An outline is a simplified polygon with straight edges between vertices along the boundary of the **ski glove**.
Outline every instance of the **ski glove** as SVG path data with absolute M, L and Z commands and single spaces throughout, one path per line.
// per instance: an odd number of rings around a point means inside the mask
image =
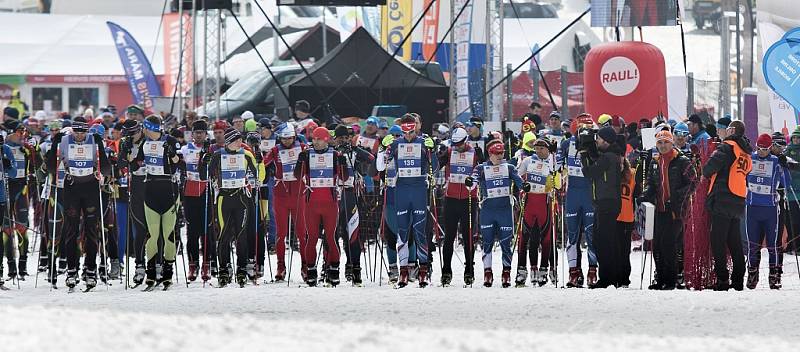
M 424 145 L 429 149 L 433 149 L 435 145 L 433 139 L 429 137 L 426 137 L 424 140 Z
M 395 138 L 393 135 L 389 134 L 384 137 L 381 143 L 384 147 L 388 147 L 390 145 L 394 142 Z

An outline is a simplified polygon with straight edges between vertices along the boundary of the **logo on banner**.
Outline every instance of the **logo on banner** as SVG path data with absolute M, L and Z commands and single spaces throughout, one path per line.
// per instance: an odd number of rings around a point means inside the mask
M 626 57 L 618 56 L 608 59 L 603 65 L 600 74 L 601 83 L 605 90 L 610 94 L 616 96 L 625 96 L 633 92 L 638 86 L 640 79 L 640 75 L 638 67 L 633 61 Z
M 797 110 L 800 110 L 800 71 L 800 28 L 796 28 L 786 33 L 783 38 L 771 46 L 766 52 L 764 56 L 762 69 L 768 86 L 777 94 Z

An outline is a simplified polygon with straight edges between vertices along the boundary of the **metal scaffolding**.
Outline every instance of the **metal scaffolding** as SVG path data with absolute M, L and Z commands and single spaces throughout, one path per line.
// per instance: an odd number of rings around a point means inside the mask
M 484 92 L 486 92 L 493 86 L 503 79 L 504 75 L 503 48 L 503 29 L 504 9 L 503 0 L 486 0 L 486 59 L 484 87 Z M 487 95 L 484 99 L 484 111 L 486 116 L 484 118 L 488 121 L 501 121 L 503 114 L 503 95 L 504 89 L 495 89 L 492 93 Z

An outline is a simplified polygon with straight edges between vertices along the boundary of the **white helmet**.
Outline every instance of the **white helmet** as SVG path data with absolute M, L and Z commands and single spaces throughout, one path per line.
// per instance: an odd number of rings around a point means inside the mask
M 467 131 L 463 128 L 458 128 L 454 129 L 451 136 L 451 140 L 452 144 L 458 144 L 463 142 L 467 139 L 468 135 Z

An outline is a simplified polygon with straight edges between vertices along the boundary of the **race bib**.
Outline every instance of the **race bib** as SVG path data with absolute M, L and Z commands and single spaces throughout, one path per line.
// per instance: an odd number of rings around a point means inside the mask
M 422 166 L 421 152 L 422 145 L 418 143 L 398 143 L 397 160 L 398 177 L 404 178 L 409 177 L 420 177 L 422 174 L 421 166 Z
M 772 185 L 773 187 L 773 168 L 772 161 L 752 160 L 752 169 L 748 177 L 748 190 L 753 193 L 764 195 L 771 195 L 773 192 Z
M 230 189 L 241 188 L 245 186 L 245 177 L 246 173 L 245 162 L 245 155 L 241 154 L 222 154 L 220 162 L 221 166 L 221 188 Z
M 92 174 L 94 170 L 94 145 L 87 145 L 69 144 L 68 148 L 68 165 L 70 174 L 77 177 L 88 176 Z
M 463 184 L 465 179 L 470 176 L 473 170 L 474 151 L 469 151 L 460 153 L 452 149 L 450 157 L 450 174 L 448 180 L 449 183 Z
M 290 149 L 283 149 L 279 151 L 279 159 L 281 163 L 282 167 L 282 179 L 285 181 L 295 181 L 294 170 L 301 150 L 300 147 L 294 147 Z
M 13 174 L 12 178 L 24 178 L 26 170 L 25 169 L 25 157 L 21 147 L 10 147 L 14 161 L 13 162 L 16 169 L 14 174 Z
M 315 188 L 325 188 L 334 186 L 333 169 L 333 153 L 329 151 L 321 154 L 309 153 L 309 171 L 310 187 Z
M 569 176 L 576 177 L 584 177 L 582 170 L 581 162 L 576 149 L 575 142 L 574 140 L 569 143 L 567 162 L 567 167 Z
M 276 144 L 276 140 L 272 139 L 262 139 L 260 142 L 259 148 L 262 153 L 269 153 Z
M 144 156 L 147 174 L 157 176 L 166 176 L 164 165 L 164 143 L 161 141 L 146 141 L 144 144 Z
M 499 198 L 509 196 L 510 192 L 510 183 L 508 167 L 505 163 L 500 165 L 484 165 L 484 175 L 486 184 L 485 188 L 487 193 L 487 198 Z
M 187 180 L 192 181 L 200 181 L 200 177 L 198 168 L 200 149 L 189 149 L 187 148 L 184 154 L 184 160 L 186 164 L 187 176 Z
M 357 140 L 357 145 L 367 149 L 367 150 L 372 151 L 375 146 L 377 142 L 377 140 L 373 138 L 366 137 L 360 134 Z
M 537 193 L 539 194 L 546 193 L 546 183 L 550 170 L 548 163 L 541 160 L 531 158 L 526 171 L 526 177 L 531 186 L 531 190 L 530 193 Z

